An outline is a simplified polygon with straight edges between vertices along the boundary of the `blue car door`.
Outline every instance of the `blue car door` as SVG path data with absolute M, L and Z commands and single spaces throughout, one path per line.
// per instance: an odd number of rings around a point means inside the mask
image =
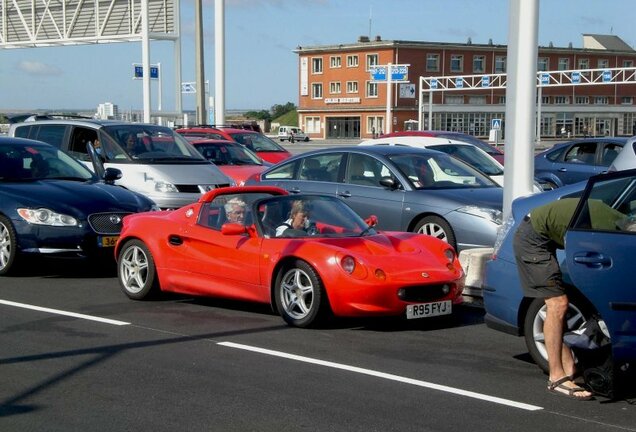
M 636 358 L 636 283 L 632 273 L 636 251 L 636 231 L 628 230 L 630 222 L 636 224 L 636 219 L 629 215 L 636 210 L 636 169 L 613 174 L 594 177 L 590 181 L 577 211 L 566 234 L 565 243 L 566 263 L 567 271 L 572 282 L 599 312 L 609 329 L 615 356 Z M 594 200 L 600 200 L 608 206 L 626 215 L 618 219 L 616 214 L 605 217 L 589 213 L 589 203 Z
M 392 189 L 381 185 L 380 180 L 384 177 L 396 178 L 386 164 L 371 156 L 353 152 L 348 154 L 347 166 L 343 182 L 338 184 L 337 195 L 342 199 L 363 218 L 373 215 L 378 216 L 378 228 L 382 230 L 403 230 L 402 223 L 402 218 L 404 198 L 404 189 Z
M 571 184 L 586 180 L 593 175 L 599 174 L 607 169 L 599 165 L 598 160 L 597 151 L 602 145 L 597 142 L 586 141 L 572 145 L 565 153 L 562 161 L 554 164 L 555 173 L 562 181 L 564 185 Z

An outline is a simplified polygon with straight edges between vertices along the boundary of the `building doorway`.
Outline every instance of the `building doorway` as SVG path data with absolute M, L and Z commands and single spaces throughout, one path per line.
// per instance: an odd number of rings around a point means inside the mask
M 360 138 L 360 117 L 326 117 L 327 132 L 326 137 L 330 139 L 351 139 Z

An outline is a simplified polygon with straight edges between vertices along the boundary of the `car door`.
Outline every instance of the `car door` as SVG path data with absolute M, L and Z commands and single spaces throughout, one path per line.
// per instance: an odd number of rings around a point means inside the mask
M 555 163 L 555 175 L 560 178 L 563 184 L 571 184 L 588 179 L 590 176 L 601 173 L 604 169 L 598 164 L 598 150 L 603 144 L 597 141 L 586 141 L 573 144 L 563 155 L 563 159 L 559 162 Z
M 626 349 L 619 339 L 632 339 L 632 352 L 636 352 L 633 345 L 636 335 L 636 289 L 632 272 L 634 259 L 636 255 L 636 232 L 626 230 L 625 223 L 630 221 L 629 217 L 616 220 L 609 224 L 594 215 L 590 215 L 590 201 L 600 200 L 614 209 L 628 215 L 636 210 L 636 169 L 596 177 L 591 179 L 582 197 L 582 203 L 577 209 L 565 237 L 565 250 L 567 271 L 572 282 L 595 307 L 608 326 L 614 349 Z M 631 215 L 631 222 L 636 221 Z
M 384 177 L 390 177 L 397 181 L 397 177 L 386 164 L 372 156 L 360 153 L 350 152 L 347 157 L 346 168 L 343 178 L 343 182 L 338 185 L 337 195 L 341 198 L 355 211 L 363 218 L 373 215 L 378 216 L 378 228 L 384 230 L 402 230 L 402 218 L 404 198 L 404 190 L 400 188 L 389 188 L 381 185 L 380 180 Z
M 321 193 L 335 196 L 337 192 L 338 186 L 337 181 L 339 172 L 345 153 L 341 152 L 330 152 L 326 153 L 312 154 L 288 163 L 284 163 L 265 174 L 259 184 L 281 187 L 293 194 L 302 193 Z

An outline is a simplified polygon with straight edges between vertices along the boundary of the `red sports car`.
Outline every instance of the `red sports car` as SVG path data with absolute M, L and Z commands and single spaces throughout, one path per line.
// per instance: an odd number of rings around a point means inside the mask
M 190 136 L 185 137 L 204 157 L 212 162 L 227 176 L 233 179 L 238 186 L 243 186 L 249 178 L 257 176 L 272 164 L 265 162 L 250 150 L 243 146 L 233 141 L 208 139 Z
M 118 263 L 118 277 L 122 289 L 129 298 L 141 300 L 162 291 L 230 298 L 271 304 L 288 324 L 306 328 L 332 314 L 338 316 L 364 316 L 403 315 L 409 319 L 451 314 L 453 304 L 461 303 L 464 274 L 455 252 L 447 243 L 426 235 L 402 232 L 375 232 L 373 215 L 365 221 L 338 198 L 322 195 L 291 195 L 276 187 L 251 186 L 216 189 L 207 193 L 197 202 L 174 211 L 133 214 L 125 218 L 115 253 Z

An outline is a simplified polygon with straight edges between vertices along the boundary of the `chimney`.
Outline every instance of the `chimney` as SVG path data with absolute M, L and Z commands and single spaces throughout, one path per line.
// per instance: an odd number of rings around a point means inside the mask
M 492 38 L 489 38 L 488 43 L 488 45 L 492 46 L 493 45 L 493 41 Z
M 363 36 L 359 36 L 358 42 L 362 43 L 367 42 L 371 41 L 370 40 L 368 36 L 361 35 Z
M 375 37 L 375 41 L 378 42 L 382 40 L 380 35 L 376 35 Z

